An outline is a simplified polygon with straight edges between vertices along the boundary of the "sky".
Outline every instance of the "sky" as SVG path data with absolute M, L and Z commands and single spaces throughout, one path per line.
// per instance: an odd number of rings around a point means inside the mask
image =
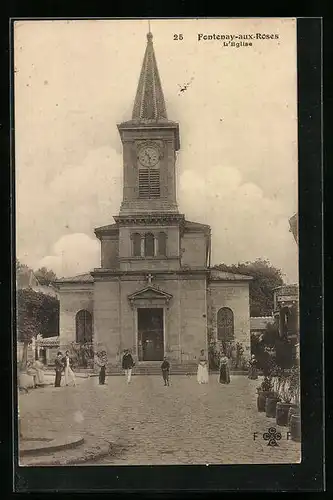
M 179 122 L 181 147 L 176 160 L 178 209 L 190 220 L 210 224 L 212 231 L 212 264 L 231 264 L 263 258 L 282 270 L 286 282 L 293 283 L 298 281 L 298 249 L 287 221 L 297 210 L 297 110 L 296 23 L 295 19 L 186 19 L 154 20 L 150 24 L 169 119 Z M 122 196 L 122 147 L 116 124 L 130 119 L 146 44 L 147 20 L 97 20 L 51 21 L 16 21 L 14 31 L 14 85 L 16 213 L 16 252 L 19 260 L 35 269 L 42 266 L 50 267 L 60 277 L 83 273 L 100 266 L 100 245 L 94 234 L 94 228 L 114 222 L 112 217 L 118 214 Z M 255 35 L 251 46 L 224 46 L 223 40 L 197 38 L 214 33 L 218 35 Z M 276 39 L 262 38 L 263 34 L 279 35 Z M 183 39 L 174 40 L 174 34 L 183 34 Z M 179 89 L 190 81 L 184 93 Z

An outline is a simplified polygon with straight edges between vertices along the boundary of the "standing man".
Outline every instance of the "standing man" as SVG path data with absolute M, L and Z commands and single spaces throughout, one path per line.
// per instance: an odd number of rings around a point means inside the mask
M 69 355 L 69 351 L 66 351 L 64 359 L 63 358 L 64 369 L 65 383 L 67 387 L 69 384 L 69 379 L 71 379 L 73 383 L 73 386 L 76 386 L 76 382 L 74 373 L 72 369 L 72 360 Z
M 55 378 L 55 387 L 60 387 L 61 383 L 61 379 L 62 373 L 64 366 L 62 360 L 63 357 L 61 352 L 60 351 L 57 353 L 57 357 L 55 359 L 55 373 L 56 371 Z
M 133 360 L 132 356 L 129 350 L 130 349 L 125 349 L 124 352 L 122 360 L 122 367 L 127 378 L 127 384 L 129 384 L 131 380 L 132 370 L 132 369 L 135 364 Z
M 165 356 L 163 362 L 161 365 L 162 374 L 165 386 L 169 386 L 169 377 L 170 367 L 170 363 L 168 362 L 166 357 Z

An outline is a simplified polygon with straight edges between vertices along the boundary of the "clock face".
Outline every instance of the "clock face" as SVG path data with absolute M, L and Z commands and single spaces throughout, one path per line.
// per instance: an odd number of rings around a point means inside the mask
M 149 167 L 155 166 L 158 163 L 159 159 L 159 153 L 158 149 L 153 147 L 154 146 L 148 146 L 144 147 L 140 150 L 138 155 L 138 159 L 142 166 Z

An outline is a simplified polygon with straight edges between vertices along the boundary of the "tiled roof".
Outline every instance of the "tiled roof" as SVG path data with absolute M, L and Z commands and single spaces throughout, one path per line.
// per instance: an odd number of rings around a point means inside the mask
M 271 324 L 274 323 L 274 318 L 273 316 L 269 316 L 267 317 L 251 317 L 250 320 L 250 330 L 263 330 L 266 328 L 267 324 Z
M 196 222 L 185 220 L 185 229 L 189 230 L 189 231 L 193 230 L 194 231 L 210 231 L 210 226 L 208 225 Z
M 298 285 L 296 284 L 291 284 L 289 285 L 284 285 L 274 288 L 274 290 L 277 296 L 288 295 L 298 295 Z
M 38 286 L 32 286 L 31 288 L 36 292 L 43 293 L 50 296 L 55 297 L 57 296 L 57 293 L 53 285 L 48 285 L 50 286 L 44 285 L 40 285 Z
M 35 343 L 42 347 L 48 347 L 59 346 L 60 342 L 60 338 L 59 336 L 55 336 L 53 337 L 43 338 Z
M 92 282 L 94 281 L 93 278 L 90 273 L 83 273 L 85 274 L 80 274 L 72 277 L 68 277 L 58 278 L 60 279 L 56 280 L 56 283 L 67 283 L 65 282 L 72 283 L 81 283 Z
M 253 279 L 252 276 L 245 275 L 221 271 L 215 269 L 211 269 L 210 272 L 210 278 L 213 282 L 214 280 L 233 281 L 249 281 Z
M 112 230 L 116 230 L 118 229 L 118 225 L 114 223 L 112 224 L 111 224 L 95 228 L 95 232 L 106 232 Z

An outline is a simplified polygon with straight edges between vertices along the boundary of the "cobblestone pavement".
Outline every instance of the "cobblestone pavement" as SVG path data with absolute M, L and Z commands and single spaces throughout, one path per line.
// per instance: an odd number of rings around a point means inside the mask
M 131 384 L 127 385 L 123 377 L 108 377 L 106 386 L 98 386 L 98 378 L 79 379 L 77 387 L 45 387 L 20 397 L 20 408 L 23 432 L 46 434 L 49 429 L 80 433 L 84 436 L 103 438 L 114 443 L 112 455 L 99 463 L 119 465 L 168 464 L 191 464 L 294 463 L 300 461 L 300 444 L 287 439 L 287 428 L 275 426 L 275 421 L 256 411 L 256 390 L 259 383 L 242 376 L 232 376 L 230 385 L 219 385 L 216 375 L 212 375 L 208 385 L 198 385 L 195 376 L 172 376 L 170 387 L 165 387 L 160 376 L 137 376 L 132 378 Z M 261 436 L 270 427 L 276 427 L 283 435 L 277 447 L 268 446 Z

